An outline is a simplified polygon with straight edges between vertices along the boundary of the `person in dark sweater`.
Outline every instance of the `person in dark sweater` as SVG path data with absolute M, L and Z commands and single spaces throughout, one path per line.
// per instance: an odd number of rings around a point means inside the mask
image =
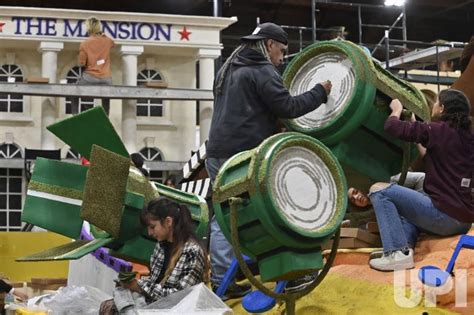
M 0 292 L 12 294 L 16 296 L 21 300 L 26 301 L 24 300 L 28 300 L 28 295 L 14 288 L 9 284 L 3 280 L 0 279 Z
M 397 138 L 422 144 L 427 150 L 424 159 L 426 176 L 424 183 L 424 194 L 394 184 L 376 183 L 370 189 L 369 196 L 375 211 L 383 245 L 384 255 L 380 258 L 371 259 L 369 263 L 372 268 L 385 271 L 409 269 L 414 267 L 413 249 L 407 240 L 416 239 L 420 230 L 432 234 L 446 236 L 466 233 L 471 227 L 474 220 L 474 136 L 471 129 L 470 102 L 461 91 L 453 89 L 441 91 L 432 111 L 433 122 L 428 123 L 399 121 L 403 106 L 398 100 L 393 100 L 390 105 L 392 113 L 385 122 L 385 131 Z
M 214 86 L 214 108 L 207 147 L 206 167 L 212 183 L 222 164 L 230 157 L 242 151 L 255 148 L 264 140 L 277 132 L 277 122 L 279 118 L 287 119 L 296 118 L 314 110 L 326 102 L 332 86 L 330 81 L 317 84 L 310 90 L 300 95 L 292 96 L 284 85 L 281 77 L 276 68 L 283 62 L 283 58 L 288 42 L 288 35 L 282 28 L 272 23 L 259 24 L 252 34 L 242 38 L 242 43 L 229 57 L 217 74 Z M 211 221 L 211 232 L 210 245 L 212 274 L 211 279 L 214 288 L 218 288 L 233 258 L 233 251 L 231 245 L 225 238 L 214 216 Z M 240 287 L 233 283 L 229 287 L 223 299 L 243 296 L 251 287 Z

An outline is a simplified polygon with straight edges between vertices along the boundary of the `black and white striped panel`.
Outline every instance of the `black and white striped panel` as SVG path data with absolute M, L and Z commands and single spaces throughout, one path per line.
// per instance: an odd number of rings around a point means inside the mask
M 190 160 L 184 165 L 183 170 L 183 181 L 190 179 L 195 171 L 199 169 L 201 165 L 203 165 L 207 155 L 206 151 L 207 141 L 207 139 L 200 147 L 198 151 L 193 154 Z
M 182 191 L 193 194 L 198 195 L 204 198 L 210 197 L 212 191 L 211 182 L 209 178 L 205 178 L 207 179 L 201 179 L 199 180 L 186 182 L 181 184 L 180 189 Z

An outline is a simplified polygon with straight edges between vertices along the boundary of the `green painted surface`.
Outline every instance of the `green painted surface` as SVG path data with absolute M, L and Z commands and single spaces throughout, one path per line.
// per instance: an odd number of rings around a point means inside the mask
M 102 107 L 94 107 L 75 116 L 62 120 L 46 128 L 84 157 L 89 160 L 93 145 L 95 144 L 115 153 L 128 158 L 129 155 L 122 141 L 104 111 Z
M 42 158 L 38 158 L 36 162 L 35 167 L 25 201 L 22 213 L 22 221 L 27 222 L 54 232 L 73 238 L 79 237 L 83 221 L 80 216 L 80 197 L 84 185 L 87 169 L 86 167 Z M 34 196 L 33 193 L 40 193 L 42 196 Z
M 35 182 L 44 184 L 53 185 L 76 190 L 83 191 L 84 188 L 86 175 L 88 168 L 84 166 L 80 165 L 42 158 L 37 158 L 36 160 L 31 182 Z
M 68 237 L 76 239 L 80 236 L 83 221 L 80 217 L 80 206 L 68 204 L 58 201 L 37 197 L 27 195 L 21 218 L 21 220 L 43 228 L 49 231 L 55 232 Z
M 140 263 L 145 265 L 149 265 L 151 256 L 153 252 L 156 245 L 156 241 L 151 240 L 142 236 L 143 235 L 138 235 L 133 238 L 129 240 L 120 248 L 116 250 L 109 250 L 109 253 L 113 256 L 124 259 L 130 261 Z
M 140 214 L 142 210 L 141 208 L 137 208 L 126 206 L 124 206 L 123 209 L 121 221 L 120 226 L 120 233 L 117 241 L 121 242 L 125 242 L 130 239 L 131 239 L 137 235 L 139 235 L 143 228 L 140 221 Z
M 260 259 L 259 260 L 259 266 L 261 266 L 261 273 L 260 275 L 262 279 L 269 279 L 266 281 L 275 281 L 283 279 L 289 280 L 297 278 L 322 269 L 323 265 L 323 259 L 320 251 L 315 251 L 303 253 L 304 252 L 297 252 L 286 249 L 274 255 Z M 286 275 L 283 277 L 280 275 Z

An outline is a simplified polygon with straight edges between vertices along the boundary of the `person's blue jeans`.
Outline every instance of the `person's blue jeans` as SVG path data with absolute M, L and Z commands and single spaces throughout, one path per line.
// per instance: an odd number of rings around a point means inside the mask
M 225 273 L 228 269 L 234 257 L 232 245 L 226 239 L 214 215 L 211 220 L 210 250 L 211 268 L 211 281 L 214 286 L 219 286 L 223 279 Z M 212 184 L 213 184 L 216 176 L 221 166 L 227 159 L 207 158 L 205 162 L 206 168 Z
M 471 223 L 461 222 L 449 216 L 435 207 L 430 197 L 424 194 L 408 188 L 394 184 L 386 188 L 369 194 L 370 199 L 374 208 L 385 253 L 389 253 L 399 249 L 414 248 L 419 231 L 423 231 L 435 235 L 447 236 L 466 233 L 471 227 Z

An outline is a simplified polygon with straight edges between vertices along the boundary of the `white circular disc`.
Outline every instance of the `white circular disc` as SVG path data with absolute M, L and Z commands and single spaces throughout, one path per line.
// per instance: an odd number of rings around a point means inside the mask
M 298 125 L 303 128 L 317 128 L 325 125 L 330 122 L 341 113 L 348 103 L 355 89 L 355 74 L 351 60 L 341 53 L 333 52 L 327 52 L 316 56 L 308 60 L 298 71 L 293 79 L 289 90 L 291 95 L 299 95 L 311 89 L 318 83 L 328 80 L 332 82 L 332 90 L 328 97 L 328 102 L 322 105 L 314 111 L 293 120 Z
M 295 146 L 286 148 L 279 152 L 272 162 L 272 169 L 270 175 L 270 190 L 275 204 L 280 212 L 290 224 L 297 228 L 312 232 L 316 231 L 324 227 L 332 219 L 336 212 L 337 194 L 337 187 L 330 170 L 318 155 L 306 148 Z

